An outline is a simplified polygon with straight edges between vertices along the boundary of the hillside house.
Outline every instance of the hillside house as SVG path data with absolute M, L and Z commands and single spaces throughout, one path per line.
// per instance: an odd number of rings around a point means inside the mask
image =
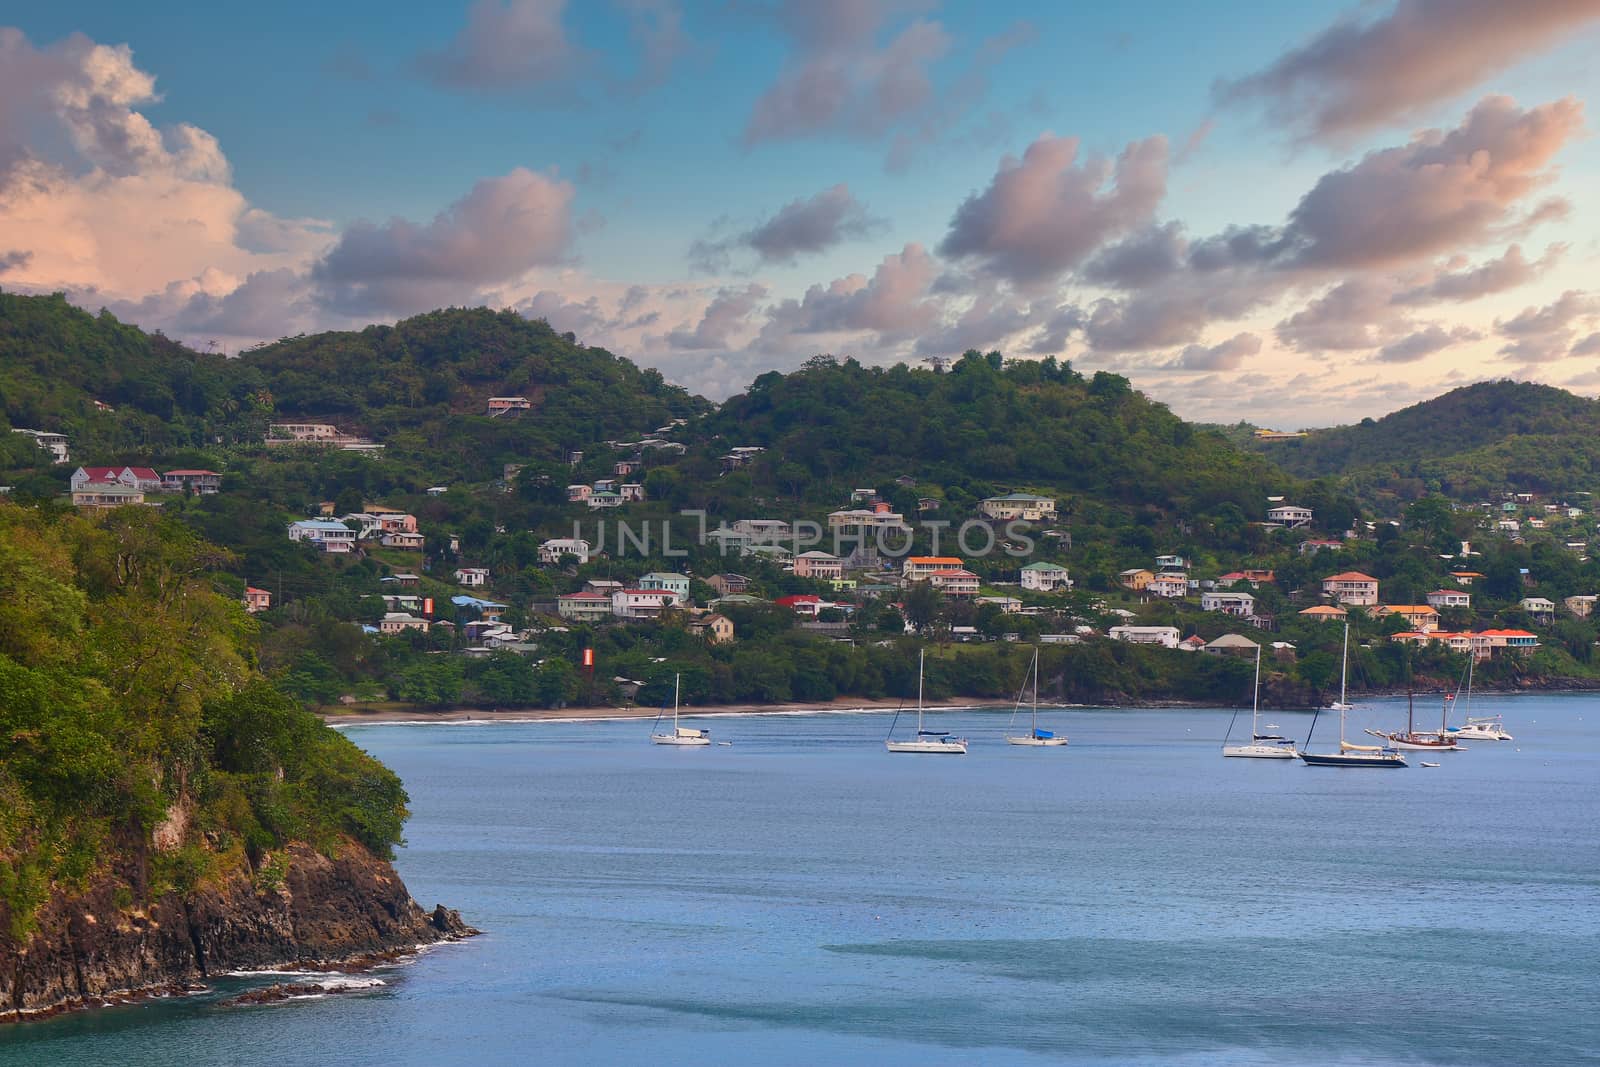
M 341 522 L 320 519 L 296 521 L 288 525 L 288 539 L 294 542 L 309 542 L 325 553 L 346 554 L 354 550 L 357 534 L 350 527 Z
M 1015 492 L 1004 495 L 988 498 L 979 503 L 979 511 L 984 517 L 996 521 L 1019 520 L 1033 522 L 1041 522 L 1053 520 L 1056 514 L 1056 503 L 1054 499 L 1021 492 Z
M 1255 642 L 1238 634 L 1224 634 L 1206 644 L 1202 651 L 1212 655 L 1229 655 L 1252 659 L 1260 653 L 1260 646 Z
M 541 564 L 550 565 L 558 564 L 565 555 L 575 557 L 579 565 L 588 563 L 590 557 L 591 547 L 587 540 L 579 538 L 554 538 L 543 541 L 538 550 L 538 558 Z
M 1345 609 L 1328 605 L 1317 605 L 1297 612 L 1300 616 L 1312 621 L 1333 622 L 1344 622 L 1348 617 L 1348 613 Z
M 124 466 L 120 467 L 78 467 L 70 477 L 71 491 L 76 492 L 85 489 L 101 489 L 119 486 L 136 489 L 144 493 L 159 492 L 163 487 L 161 476 L 152 468 Z
M 672 608 L 678 601 L 672 592 L 664 589 L 621 589 L 612 594 L 612 614 L 619 618 L 630 620 L 655 619 L 665 610 Z
M 246 611 L 253 614 L 269 610 L 271 606 L 272 594 L 267 590 L 247 586 L 241 599 Z
M 795 615 L 806 618 L 816 618 L 822 610 L 838 606 L 813 594 L 797 594 L 778 598 L 774 601 L 774 605 L 790 609 Z
M 532 405 L 530 400 L 524 396 L 502 396 L 488 398 L 486 404 L 487 413 L 491 418 L 518 412 L 531 410 Z
M 710 577 L 706 580 L 708 585 L 721 597 L 747 593 L 750 585 L 750 579 L 746 576 L 730 573 L 721 573 Z
M 90 487 L 72 491 L 70 497 L 72 504 L 79 509 L 88 510 L 107 510 L 128 505 L 144 505 L 146 501 L 145 493 L 140 489 L 116 484 L 96 488 Z
M 1179 642 L 1179 630 L 1175 627 L 1120 625 L 1109 628 L 1108 635 L 1111 639 L 1136 644 L 1149 644 L 1171 649 L 1177 649 Z
M 1378 617 L 1397 616 L 1403 618 L 1414 631 L 1429 632 L 1439 629 L 1439 613 L 1435 608 L 1427 604 L 1420 605 L 1385 605 L 1377 607 L 1373 614 Z
M 52 456 L 52 462 L 57 464 L 69 462 L 69 449 L 68 438 L 63 434 L 53 432 L 22 428 L 13 428 L 12 432 L 26 435 L 32 438 L 37 446 Z
M 603 579 L 588 579 L 584 583 L 581 591 L 600 594 L 609 597 L 617 591 L 628 587 L 624 583 L 615 580 Z
M 1143 591 L 1155 596 L 1171 599 L 1177 599 L 1186 596 L 1189 590 L 1189 583 L 1187 577 L 1181 574 L 1159 574 L 1152 578 L 1145 586 Z
M 1130 568 L 1119 573 L 1118 582 L 1125 587 L 1136 592 L 1142 592 L 1155 577 L 1154 573 L 1146 569 L 1140 568 Z
M 1255 615 L 1255 599 L 1250 593 L 1227 591 L 1208 591 L 1201 594 L 1201 609 L 1210 612 L 1218 612 L 1241 618 L 1249 618 Z
M 1531 617 L 1542 624 L 1547 625 L 1554 620 L 1555 605 L 1551 600 L 1541 597 L 1525 597 L 1520 602 L 1521 607 Z
M 858 536 L 868 531 L 909 529 L 902 514 L 893 511 L 888 503 L 880 502 L 868 508 L 840 510 L 828 514 L 828 528 L 837 536 Z
M 1168 554 L 1155 557 L 1155 570 L 1160 571 L 1187 571 L 1189 562 L 1182 556 Z
M 1059 564 L 1041 561 L 1024 565 L 1020 571 L 1020 584 L 1022 589 L 1043 592 L 1053 592 L 1057 590 L 1070 590 L 1073 584 L 1069 576 L 1068 568 Z
M 1459 584 L 1465 586 L 1472 586 L 1476 580 L 1482 579 L 1485 576 L 1479 572 L 1471 571 L 1451 571 L 1450 576 Z
M 1343 549 L 1344 545 L 1342 541 L 1327 539 L 1309 539 L 1298 545 L 1298 551 L 1300 555 L 1314 554 L 1320 551 L 1335 550 Z
M 729 529 L 732 533 L 746 538 L 749 545 L 769 544 L 773 546 L 793 539 L 793 529 L 787 521 L 772 519 L 741 519 L 732 523 Z
M 1471 594 L 1463 591 L 1455 590 L 1436 590 L 1427 594 L 1426 599 L 1428 604 L 1435 609 L 1456 608 L 1471 608 Z
M 384 547 L 412 551 L 423 551 L 425 543 L 424 535 L 414 531 L 396 530 L 381 534 L 381 543 Z
M 826 552 L 814 550 L 802 553 L 795 557 L 793 565 L 795 576 L 822 580 L 834 580 L 843 578 L 843 559 Z
M 670 594 L 675 604 L 683 604 L 688 601 L 691 579 L 686 575 L 674 572 L 652 572 L 644 575 L 639 579 L 637 585 L 639 589 L 649 591 L 662 591 Z
M 405 612 L 386 612 L 380 621 L 379 626 L 379 633 L 386 635 L 396 635 L 412 629 L 426 634 L 431 626 L 427 619 L 417 617 Z
M 472 588 L 479 588 L 484 587 L 488 584 L 489 572 L 488 568 L 474 567 L 464 567 L 454 570 L 454 580 L 461 586 Z
M 623 502 L 643 502 L 646 496 L 644 487 L 642 483 L 629 482 L 620 484 L 617 489 L 617 493 Z
M 1360 572 L 1345 572 L 1322 579 L 1323 594 L 1334 598 L 1340 605 L 1369 607 L 1378 605 L 1378 580 Z
M 587 501 L 593 492 L 592 487 L 586 484 L 572 484 L 566 487 L 567 502 L 577 503 Z
M 614 474 L 619 478 L 625 478 L 635 473 L 641 469 L 643 462 L 639 459 L 618 460 L 614 465 Z
M 1594 612 L 1595 604 L 1600 598 L 1594 595 L 1576 595 L 1564 598 L 1563 605 L 1570 614 L 1577 618 L 1589 618 Z
M 689 632 L 704 637 L 710 644 L 721 644 L 731 642 L 735 637 L 733 621 L 721 614 L 713 613 L 701 617 L 689 624 Z
M 953 597 L 975 597 L 979 591 L 980 581 L 978 575 L 963 568 L 949 568 L 925 572 L 921 578 L 908 580 L 924 580 L 928 581 L 947 595 Z
M 942 556 L 915 556 L 906 558 L 902 564 L 902 577 L 909 581 L 919 580 L 936 571 L 946 571 L 964 568 L 964 561 L 958 557 Z
M 499 621 L 508 609 L 508 605 L 467 595 L 457 595 L 450 598 L 458 619 L 471 618 L 491 622 Z
M 187 492 L 196 495 L 212 495 L 221 491 L 222 476 L 217 472 L 199 469 L 165 471 L 161 476 L 161 489 L 166 492 Z
M 595 592 L 576 592 L 557 597 L 557 611 L 561 617 L 570 620 L 592 622 L 607 619 L 612 616 L 613 601 L 611 595 Z
M 1281 504 L 1267 510 L 1267 521 L 1284 524 L 1292 529 L 1308 524 L 1313 519 L 1313 511 L 1309 508 L 1288 504 Z

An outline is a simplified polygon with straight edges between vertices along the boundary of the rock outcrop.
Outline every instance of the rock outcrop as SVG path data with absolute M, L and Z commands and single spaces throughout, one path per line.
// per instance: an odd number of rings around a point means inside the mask
M 300 844 L 282 851 L 281 878 L 267 888 L 246 868 L 210 880 L 186 896 L 171 892 L 142 905 L 128 905 L 129 870 L 105 875 L 81 893 L 56 893 L 37 914 L 32 933 L 20 944 L 0 935 L 0 1020 L 11 1021 L 92 1004 L 120 995 L 185 989 L 203 978 L 233 970 L 315 966 L 379 959 L 427 944 L 473 935 L 457 913 L 439 906 L 429 914 L 412 899 L 391 865 L 350 840 L 331 858 Z M 10 916 L 0 903 L 0 932 L 9 927 Z

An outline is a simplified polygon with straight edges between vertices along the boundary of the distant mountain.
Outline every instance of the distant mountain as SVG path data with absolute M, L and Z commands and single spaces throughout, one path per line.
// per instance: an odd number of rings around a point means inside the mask
M 1354 425 L 1314 431 L 1301 440 L 1250 443 L 1250 447 L 1284 469 L 1301 477 L 1342 476 L 1366 490 L 1393 490 L 1409 496 L 1424 488 L 1462 496 L 1480 496 L 1514 485 L 1545 492 L 1600 488 L 1600 464 L 1589 462 L 1600 457 L 1600 403 L 1547 385 L 1501 380 L 1463 387 L 1377 419 L 1367 419 Z

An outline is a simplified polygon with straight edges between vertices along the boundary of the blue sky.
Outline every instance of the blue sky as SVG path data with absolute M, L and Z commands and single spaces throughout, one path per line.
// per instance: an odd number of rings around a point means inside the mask
M 1600 307 L 1583 287 L 1597 260 L 1595 188 L 1600 156 L 1580 107 L 1595 95 L 1600 0 L 1537 0 L 1511 21 L 1486 0 L 1279 4 L 987 5 L 888 0 L 854 3 L 484 0 L 477 4 L 282 3 L 269 9 L 66 2 L 19 13 L 0 57 L 0 173 L 0 281 L 7 289 L 58 289 L 148 326 L 234 348 L 285 333 L 390 320 L 442 303 L 489 303 L 543 316 L 711 396 L 739 390 L 755 374 L 828 349 L 884 363 L 971 344 L 1115 369 L 1189 416 L 1304 424 L 1383 411 L 1464 381 L 1511 374 L 1594 390 Z M 1199 251 L 1204 241 L 1250 226 L 1274 228 L 1265 245 L 1219 275 Z M 1179 250 L 1162 274 L 1123 276 L 1098 263 L 1163 235 Z M 1412 138 L 1426 127 L 1452 131 L 1454 184 L 1426 189 L 1432 151 Z M 1385 241 L 1382 232 L 1334 240 L 1394 207 L 1397 229 L 1459 197 L 1462 209 Z M 1509 160 L 1503 171 L 1473 176 L 1475 151 Z M 190 126 L 215 139 L 214 149 L 176 148 Z M 789 103 L 769 106 L 787 83 L 819 71 Z M 816 100 L 845 83 L 856 88 L 837 108 Z M 1135 154 L 1125 177 L 1105 160 Z M 1515 102 L 1473 111 L 1497 93 Z

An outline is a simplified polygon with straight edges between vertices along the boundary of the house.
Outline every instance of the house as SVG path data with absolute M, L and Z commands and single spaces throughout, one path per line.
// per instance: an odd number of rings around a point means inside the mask
M 950 568 L 925 572 L 921 578 L 912 580 L 926 580 L 949 596 L 956 597 L 975 597 L 979 591 L 980 581 L 978 575 L 962 568 Z
M 625 584 L 619 581 L 604 579 L 587 579 L 581 591 L 592 593 L 597 593 L 609 597 L 617 591 L 626 588 Z
M 706 580 L 708 585 L 720 596 L 725 597 L 730 595 L 743 594 L 747 592 L 751 581 L 748 577 L 731 573 L 723 573 L 712 576 Z
M 1143 591 L 1155 596 L 1174 599 L 1181 598 L 1187 595 L 1189 586 L 1187 575 L 1179 574 L 1160 574 L 1151 579 L 1145 586 Z
M 252 614 L 268 610 L 271 606 L 272 595 L 268 590 L 247 586 L 242 597 L 242 602 L 247 612 Z
M 456 609 L 457 618 L 474 614 L 477 619 L 491 622 L 498 621 L 508 609 L 508 605 L 465 595 L 458 595 L 451 598 L 451 602 Z
M 1184 557 L 1177 555 L 1160 555 L 1155 558 L 1155 567 L 1157 571 L 1168 570 L 1178 570 L 1182 571 L 1188 569 L 1188 562 Z
M 1563 605 L 1575 618 L 1588 618 L 1593 614 L 1596 601 L 1600 598 L 1594 595 L 1577 595 L 1564 598 Z
M 917 556 L 906 558 L 902 564 L 902 577 L 910 581 L 919 580 L 932 572 L 959 569 L 964 566 L 964 561 L 958 557 Z
M 942 503 L 938 498 L 930 497 L 920 497 L 917 503 L 919 515 L 938 511 Z
M 21 428 L 13 428 L 12 432 L 30 436 L 38 447 L 51 455 L 53 463 L 64 463 L 69 461 L 68 438 L 63 434 L 52 432 Z
M 1208 591 L 1201 594 L 1201 610 L 1211 612 L 1219 612 L 1242 618 L 1251 618 L 1255 613 L 1255 598 L 1250 594 L 1242 592 L 1220 591 Z
M 1521 606 L 1531 617 L 1540 622 L 1547 625 L 1552 621 L 1555 609 L 1554 603 L 1547 598 L 1539 597 L 1526 597 L 1519 602 Z
M 690 624 L 689 628 L 690 632 L 704 637 L 709 643 L 718 644 L 731 642 L 734 638 L 734 623 L 723 614 L 713 613 L 701 617 Z
M 1152 644 L 1171 649 L 1177 648 L 1179 643 L 1179 632 L 1176 627 L 1120 625 L 1111 627 L 1108 631 L 1108 635 L 1111 639 L 1136 644 Z
M 552 565 L 557 564 L 566 556 L 575 557 L 579 565 L 586 564 L 590 557 L 591 545 L 583 538 L 553 538 L 543 542 L 538 549 L 538 558 L 541 564 Z
M 1275 583 L 1275 573 L 1269 569 L 1245 568 L 1241 573 L 1244 580 L 1254 588 L 1258 589 L 1262 583 Z
M 1498 521 L 1496 525 L 1497 530 L 1501 532 L 1515 534 L 1520 532 L 1520 524 L 1516 519 L 1503 518 Z
M 392 580 L 395 585 L 404 588 L 415 588 L 419 586 L 421 580 L 419 575 L 408 572 L 395 572 L 387 579 L 380 579 L 380 581 Z
M 464 567 L 454 570 L 454 579 L 460 585 L 473 588 L 483 587 L 487 585 L 490 571 L 486 568 L 472 567 Z
M 871 488 L 854 488 L 851 493 L 851 503 L 872 503 L 876 502 L 878 498 L 878 494 L 876 490 Z
M 430 621 L 402 612 L 389 612 L 384 614 L 379 624 L 379 632 L 385 635 L 393 635 L 402 633 L 408 630 L 417 630 L 426 634 L 430 628 Z
M 734 522 L 729 529 L 734 534 L 744 537 L 751 546 L 765 544 L 772 545 L 779 544 L 793 539 L 793 529 L 787 521 L 772 519 L 741 519 Z
M 532 405 L 530 400 L 524 396 L 504 396 L 502 397 L 489 397 L 486 404 L 487 414 L 491 417 L 497 417 L 510 413 L 531 410 Z
M 642 467 L 642 460 L 636 459 L 620 460 L 614 464 L 614 473 L 618 478 L 626 477 L 635 473 Z
M 444 485 L 437 485 L 426 488 L 425 493 L 431 497 L 441 497 L 449 491 L 449 487 Z
M 1005 495 L 984 499 L 979 506 L 980 513 L 986 518 L 997 521 L 1020 520 L 1032 522 L 1052 521 L 1056 514 L 1056 503 L 1054 499 L 1026 493 L 1014 492 Z
M 1476 636 L 1486 640 L 1490 655 L 1505 650 L 1524 650 L 1536 648 L 1540 645 L 1536 634 L 1518 629 L 1481 630 Z
M 219 473 L 207 470 L 195 469 L 193 470 L 176 470 L 165 472 L 161 475 L 161 489 L 167 492 L 188 492 L 197 495 L 211 495 L 220 492 L 222 477 Z
M 638 589 L 650 591 L 663 591 L 671 594 L 674 603 L 680 605 L 688 602 L 691 579 L 686 575 L 674 572 L 653 572 L 643 575 L 638 581 Z
M 1120 572 L 1118 576 L 1118 583 L 1136 592 L 1143 592 L 1155 576 L 1153 572 L 1140 568 L 1132 568 Z
M 1058 564 L 1040 561 L 1028 564 L 1022 567 L 1020 573 L 1020 584 L 1022 589 L 1044 592 L 1052 592 L 1058 590 L 1070 590 L 1073 584 L 1069 577 L 1068 569 Z
M 70 495 L 73 506 L 83 509 L 106 510 L 132 504 L 141 505 L 146 503 L 145 494 L 142 490 L 118 484 L 113 484 L 100 487 L 88 487 L 72 491 Z
M 1024 607 L 1023 603 L 1019 598 L 1004 596 L 978 596 L 974 603 L 979 606 L 987 604 L 996 606 L 1003 614 L 1022 613 Z
M 794 574 L 799 577 L 827 580 L 840 579 L 843 575 L 843 561 L 838 557 L 826 552 L 814 550 L 802 553 L 794 558 Z
M 1471 586 L 1475 581 L 1484 577 L 1481 573 L 1473 571 L 1453 571 L 1449 574 L 1459 584 L 1465 586 Z
M 1344 572 L 1322 579 L 1323 593 L 1335 599 L 1338 603 L 1348 606 L 1375 606 L 1378 602 L 1378 580 L 1359 572 Z
M 589 485 L 583 484 L 573 484 L 568 486 L 566 490 L 568 502 L 582 502 L 587 501 L 593 491 Z
M 1297 549 L 1300 555 L 1312 554 L 1325 550 L 1338 550 L 1344 547 L 1343 542 L 1337 540 L 1321 539 L 1310 539 L 1301 543 Z
M 678 602 L 673 593 L 664 589 L 621 589 L 612 594 L 612 614 L 622 619 L 654 619 L 659 617 L 663 610 L 670 609 Z
M 424 535 L 413 531 L 396 530 L 382 534 L 381 543 L 384 547 L 421 552 L 424 548 L 425 540 Z
M 1177 646 L 1178 650 L 1192 652 L 1203 650 L 1206 643 L 1205 639 L 1196 634 L 1182 640 Z
M 85 489 L 100 489 L 119 485 L 146 493 L 161 491 L 163 487 L 161 476 L 151 468 L 125 466 L 121 467 L 78 467 L 70 477 L 70 485 L 73 492 Z
M 1333 622 L 1346 620 L 1349 614 L 1345 609 L 1326 605 L 1317 605 L 1297 612 L 1299 615 L 1313 621 Z
M 810 618 L 816 618 L 824 608 L 836 606 L 818 596 L 811 594 L 797 594 L 778 598 L 774 601 L 775 605 L 788 608 L 798 616 Z
M 1313 516 L 1313 510 L 1304 507 L 1287 504 L 1281 504 L 1267 510 L 1267 519 L 1271 522 L 1283 523 L 1293 529 L 1304 525 L 1310 522 Z
M 1428 604 L 1436 609 L 1453 608 L 1471 608 L 1471 593 L 1455 590 L 1436 590 L 1427 594 L 1426 599 Z
M 623 502 L 641 502 L 645 500 L 645 491 L 642 483 L 624 483 L 618 486 L 617 493 Z
M 354 549 L 357 533 L 342 522 L 317 519 L 313 520 L 300 520 L 288 525 L 288 538 L 295 542 L 310 542 L 326 553 L 349 553 Z
M 870 508 L 841 510 L 830 513 L 828 517 L 829 528 L 836 536 L 859 535 L 867 531 L 888 530 L 909 530 L 901 513 L 893 512 L 889 503 L 879 502 Z
M 1439 628 L 1439 612 L 1428 604 L 1421 605 L 1388 605 L 1378 606 L 1374 611 L 1374 615 L 1380 618 L 1390 616 L 1398 616 L 1406 620 L 1413 630 L 1428 632 Z
M 613 600 L 610 595 L 594 592 L 578 592 L 563 595 L 557 598 L 557 612 L 563 618 L 578 621 L 596 621 L 612 617 Z
M 607 490 L 594 490 L 586 499 L 587 506 L 592 510 L 620 507 L 624 501 L 620 493 Z
M 265 445 L 270 446 L 303 445 L 332 447 L 347 451 L 372 452 L 381 451 L 383 447 L 364 437 L 344 433 L 331 424 L 304 423 L 269 424 Z
M 385 510 L 376 513 L 380 530 L 386 533 L 396 533 L 400 532 L 415 533 L 418 529 L 418 522 L 412 514 Z
M 1203 652 L 1213 655 L 1230 655 L 1253 658 L 1260 653 L 1260 645 L 1241 635 L 1233 634 L 1224 634 L 1204 645 Z
M 431 601 L 425 604 L 424 598 L 416 594 L 385 594 L 380 597 L 384 603 L 386 611 L 404 611 L 414 613 L 422 612 L 431 614 Z

